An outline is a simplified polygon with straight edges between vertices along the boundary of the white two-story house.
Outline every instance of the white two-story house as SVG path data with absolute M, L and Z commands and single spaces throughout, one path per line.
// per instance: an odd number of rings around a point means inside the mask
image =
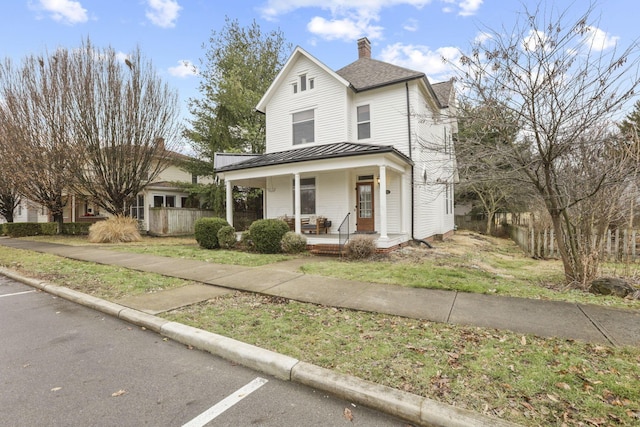
M 265 218 L 294 218 L 295 231 L 304 232 L 302 224 L 306 218 L 324 217 L 332 222 L 327 235 L 309 236 L 309 245 L 320 244 L 348 228 L 349 233 L 365 233 L 375 235 L 379 249 L 387 249 L 417 238 L 421 240 L 445 236 L 454 231 L 453 196 L 455 176 L 455 155 L 453 151 L 453 137 L 457 132 L 453 81 L 431 85 L 425 74 L 372 59 L 369 39 L 358 40 L 358 60 L 335 72 L 300 47 L 296 48 L 257 106 L 257 111 L 266 115 L 266 153 L 217 168 L 218 176 L 225 180 L 227 191 L 227 221 L 232 222 L 231 188 L 236 185 L 264 188 Z

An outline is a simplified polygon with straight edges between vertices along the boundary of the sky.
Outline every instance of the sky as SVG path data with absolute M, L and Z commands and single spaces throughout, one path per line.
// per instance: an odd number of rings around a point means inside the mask
M 293 48 L 298 45 L 335 71 L 357 59 L 357 39 L 365 36 L 371 41 L 373 58 L 426 73 L 431 83 L 446 80 L 454 75 L 453 69 L 441 60 L 442 55 L 455 59 L 460 51 L 468 51 L 470 44 L 488 29 L 498 30 L 512 27 L 524 5 L 534 10 L 537 5 L 571 13 L 584 12 L 589 4 L 587 0 L 278 0 L 5 0 L 0 2 L 0 57 L 19 61 L 27 55 L 44 53 L 60 47 L 77 48 L 88 36 L 94 45 L 112 48 L 124 54 L 138 47 L 146 58 L 150 59 L 160 77 L 179 93 L 183 118 L 188 118 L 187 100 L 191 98 L 199 98 L 197 69 L 205 55 L 211 34 L 223 29 L 226 17 L 238 20 L 241 26 L 249 26 L 255 19 L 264 33 L 279 29 Z M 627 47 L 640 37 L 637 20 L 640 10 L 640 0 L 601 0 L 596 3 L 592 17 L 598 22 L 594 32 L 601 39 L 603 48 Z

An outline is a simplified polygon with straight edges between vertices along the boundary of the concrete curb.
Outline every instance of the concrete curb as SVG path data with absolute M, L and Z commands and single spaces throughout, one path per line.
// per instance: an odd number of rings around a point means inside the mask
M 480 414 L 347 375 L 339 373 L 268 350 L 193 327 L 164 319 L 70 289 L 24 276 L 14 271 L 0 267 L 0 274 L 46 292 L 156 332 L 183 344 L 188 345 L 277 378 L 302 384 L 337 396 L 346 400 L 384 412 L 420 426 L 467 427 L 513 427 L 517 425 L 498 419 L 486 417 Z

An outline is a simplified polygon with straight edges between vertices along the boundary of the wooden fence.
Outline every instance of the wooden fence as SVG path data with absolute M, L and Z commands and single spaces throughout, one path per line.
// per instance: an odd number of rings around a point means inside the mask
M 558 257 L 559 255 L 553 229 L 539 230 L 535 230 L 531 228 L 519 226 L 510 226 L 510 236 L 527 254 L 533 257 L 546 258 L 551 258 Z M 605 241 L 601 255 L 603 260 L 614 261 L 633 261 L 638 260 L 640 253 L 640 243 L 638 230 L 632 229 L 626 229 L 624 230 L 616 229 L 614 230 L 608 230 L 604 237 Z
M 164 207 L 160 208 L 149 208 L 149 234 L 156 236 L 174 236 L 194 234 L 194 227 L 197 220 L 204 217 L 210 217 L 214 216 L 213 211 L 187 208 L 181 208 Z

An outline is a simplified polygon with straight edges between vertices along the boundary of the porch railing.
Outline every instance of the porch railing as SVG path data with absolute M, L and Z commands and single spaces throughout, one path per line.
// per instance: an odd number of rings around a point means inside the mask
M 338 228 L 339 240 L 339 248 L 340 256 L 342 257 L 344 245 L 348 242 L 349 238 L 349 225 L 350 211 L 345 217 Z

